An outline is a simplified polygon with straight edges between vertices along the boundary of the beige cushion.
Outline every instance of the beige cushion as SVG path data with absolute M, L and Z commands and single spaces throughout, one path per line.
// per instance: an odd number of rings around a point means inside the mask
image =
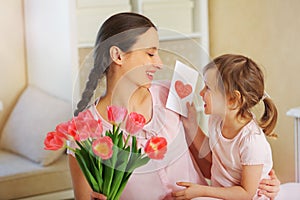
M 12 153 L 0 150 L 0 199 L 15 199 L 27 197 L 37 195 L 55 192 L 64 190 L 72 188 L 72 186 L 70 174 L 67 161 L 67 156 L 65 155 L 62 156 L 56 161 L 52 164 L 48 166 L 44 167 L 38 164 L 27 159 Z
M 28 86 L 19 98 L 4 127 L 0 140 L 0 148 L 23 156 L 33 161 L 45 166 L 50 164 L 58 158 L 63 153 L 64 149 L 56 151 L 43 150 L 44 145 L 43 142 L 47 132 L 54 130 L 58 123 L 69 120 L 72 115 L 71 103 L 69 103 L 51 95 L 33 86 Z

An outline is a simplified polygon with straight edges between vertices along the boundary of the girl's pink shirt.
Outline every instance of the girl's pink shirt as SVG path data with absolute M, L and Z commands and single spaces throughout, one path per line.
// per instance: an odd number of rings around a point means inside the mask
M 184 129 L 179 115 L 165 107 L 169 89 L 169 82 L 158 81 L 160 82 L 153 82 L 150 91 L 152 96 L 153 110 L 151 120 L 145 125 L 143 130 L 137 137 L 138 145 L 143 148 L 147 140 L 152 136 L 156 135 L 165 137 L 168 143 L 167 152 L 163 160 L 151 160 L 145 165 L 136 169 L 130 178 L 121 196 L 121 200 L 152 200 L 171 199 L 171 192 L 179 190 L 183 188 L 176 185 L 176 181 L 184 181 L 207 185 L 207 183 L 199 170 L 195 167 L 196 165 L 189 151 L 184 132 Z M 112 125 L 101 117 L 97 111 L 95 105 L 93 105 L 89 108 L 96 118 L 100 118 L 102 121 L 104 130 L 112 129 Z
M 272 168 L 273 164 L 272 159 L 272 154 L 270 145 L 266 139 L 265 135 L 254 119 L 244 126 L 240 132 L 232 139 L 228 139 L 222 136 L 221 129 L 222 120 L 216 116 L 211 116 L 209 120 L 209 143 L 212 154 L 212 159 L 211 180 L 212 186 L 221 187 L 228 187 L 241 184 L 241 174 L 243 165 L 263 165 L 263 169 L 261 179 L 266 178 L 270 178 L 268 174 Z M 265 196 L 259 197 L 255 195 L 254 199 L 267 199 Z

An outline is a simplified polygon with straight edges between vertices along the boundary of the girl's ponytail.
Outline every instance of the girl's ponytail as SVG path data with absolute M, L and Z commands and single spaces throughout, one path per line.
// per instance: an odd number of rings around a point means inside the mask
M 277 121 L 278 114 L 277 109 L 271 98 L 267 97 L 266 97 L 261 101 L 263 101 L 265 109 L 264 108 L 264 112 L 259 122 L 260 127 L 262 128 L 266 136 L 277 138 L 277 134 L 276 134 L 273 132 Z

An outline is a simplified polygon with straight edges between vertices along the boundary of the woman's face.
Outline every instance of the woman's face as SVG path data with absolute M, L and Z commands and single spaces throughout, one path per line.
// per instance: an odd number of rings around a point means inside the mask
M 204 77 L 204 83 L 205 83 L 204 87 L 200 92 L 200 96 L 202 97 L 204 104 L 204 110 L 205 114 L 215 114 L 223 116 L 225 113 L 225 99 L 223 94 L 220 90 L 217 83 L 218 71 L 215 67 L 214 69 L 209 69 L 205 72 Z
M 144 34 L 140 35 L 137 41 L 133 46 L 130 51 L 124 54 L 124 60 L 122 66 L 122 70 L 124 70 L 124 74 L 128 80 L 130 80 L 139 86 L 145 86 L 149 87 L 157 70 L 161 69 L 162 65 L 162 62 L 158 53 L 159 44 L 158 33 L 154 28 L 149 28 Z

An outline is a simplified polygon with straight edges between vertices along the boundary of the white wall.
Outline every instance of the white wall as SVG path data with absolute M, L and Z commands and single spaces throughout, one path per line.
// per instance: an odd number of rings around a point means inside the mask
M 76 0 L 24 0 L 25 25 L 27 52 L 28 78 L 28 83 L 37 86 L 46 91 L 71 102 L 72 99 L 72 81 L 73 77 L 76 72 L 78 59 L 77 53 Z
M 25 43 L 24 32 L 23 9 L 23 5 L 22 0 L 12 0 L 6 1 L 2 0 L 4 1 L 0 1 L 0 11 L 1 15 L 0 20 L 1 27 L 0 34 L 0 100 L 3 104 L 3 109 L 0 113 L 0 130 L 2 129 L 3 125 L 7 118 L 11 110 L 15 104 L 17 99 L 27 84 L 26 73 Z

